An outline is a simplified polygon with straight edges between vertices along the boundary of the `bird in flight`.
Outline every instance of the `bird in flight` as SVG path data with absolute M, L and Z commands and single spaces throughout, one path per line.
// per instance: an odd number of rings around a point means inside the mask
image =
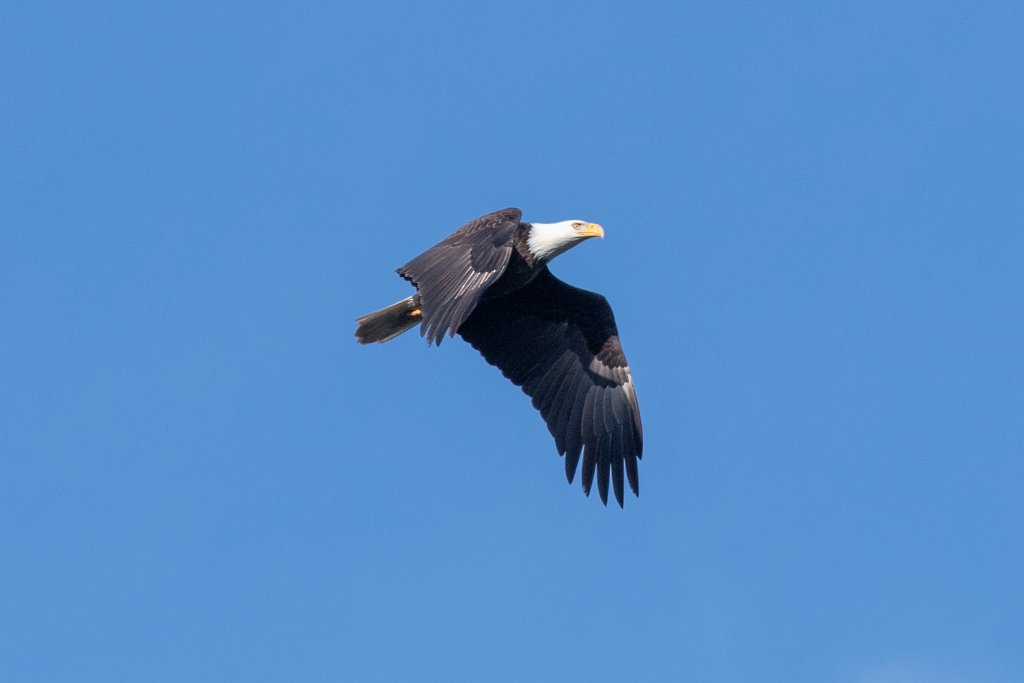
M 416 294 L 357 320 L 356 336 L 359 343 L 386 342 L 417 325 L 429 344 L 440 344 L 445 335 L 459 334 L 531 398 L 554 438 L 557 451 L 565 457 L 566 478 L 571 485 L 582 455 L 581 484 L 588 497 L 596 474 L 601 501 L 606 505 L 610 481 L 618 504 L 623 505 L 625 479 L 639 496 L 638 461 L 642 455 L 642 427 L 635 390 L 610 306 L 602 295 L 574 287 L 553 276 L 546 265 L 556 256 L 587 239 L 605 235 L 602 226 L 576 219 L 554 223 L 522 222 L 520 209 L 508 208 L 472 220 L 396 271 L 416 287 Z

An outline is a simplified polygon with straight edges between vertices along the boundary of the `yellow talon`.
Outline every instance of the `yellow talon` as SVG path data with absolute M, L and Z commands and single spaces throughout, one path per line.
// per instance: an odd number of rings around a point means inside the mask
M 415 308 L 408 313 L 412 317 L 417 317 L 421 316 L 422 310 L 421 312 L 421 308 Z

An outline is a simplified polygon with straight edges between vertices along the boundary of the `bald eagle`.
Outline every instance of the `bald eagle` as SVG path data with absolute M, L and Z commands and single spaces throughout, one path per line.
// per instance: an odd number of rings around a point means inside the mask
M 581 486 L 588 497 L 596 471 L 600 498 L 606 506 L 610 479 L 620 508 L 623 504 L 624 473 L 634 494 L 639 495 L 638 462 L 642 454 L 642 429 L 636 394 L 611 309 L 604 296 L 571 286 L 552 275 L 546 263 L 587 238 L 604 236 L 602 226 L 577 219 L 548 224 L 522 222 L 520 209 L 508 208 L 474 219 L 396 271 L 417 288 L 414 295 L 357 320 L 356 336 L 359 343 L 385 342 L 417 325 L 429 344 L 440 344 L 446 333 L 460 335 L 529 396 L 546 423 L 560 455 L 564 455 L 566 478 L 571 485 L 582 453 Z

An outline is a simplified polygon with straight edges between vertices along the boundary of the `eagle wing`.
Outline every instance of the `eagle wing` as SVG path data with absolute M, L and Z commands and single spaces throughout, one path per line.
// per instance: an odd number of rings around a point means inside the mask
M 509 208 L 480 217 L 467 223 L 436 245 L 399 268 L 397 272 L 416 286 L 420 296 L 422 316 L 421 335 L 426 337 L 429 343 L 439 344 L 447 331 L 451 337 L 471 313 L 485 290 L 503 274 L 508 264 L 521 216 L 520 209 Z
M 638 460 L 642 455 L 642 426 L 632 378 L 618 337 L 612 310 L 603 296 L 571 286 L 554 277 L 546 266 L 529 285 L 510 294 L 481 302 L 457 332 L 531 398 L 534 407 L 539 410 L 556 442 L 558 452 L 565 455 L 566 478 L 572 484 L 582 450 L 583 464 L 581 479 L 585 493 L 589 495 L 596 469 L 600 497 L 606 505 L 610 472 L 616 500 L 623 506 L 623 471 L 634 493 L 638 495 Z

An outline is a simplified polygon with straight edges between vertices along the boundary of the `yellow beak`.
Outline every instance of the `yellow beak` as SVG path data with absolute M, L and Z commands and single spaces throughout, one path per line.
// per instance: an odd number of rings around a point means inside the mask
M 588 237 L 604 237 L 604 231 L 601 225 L 595 223 L 591 223 L 579 231 L 580 235 Z

